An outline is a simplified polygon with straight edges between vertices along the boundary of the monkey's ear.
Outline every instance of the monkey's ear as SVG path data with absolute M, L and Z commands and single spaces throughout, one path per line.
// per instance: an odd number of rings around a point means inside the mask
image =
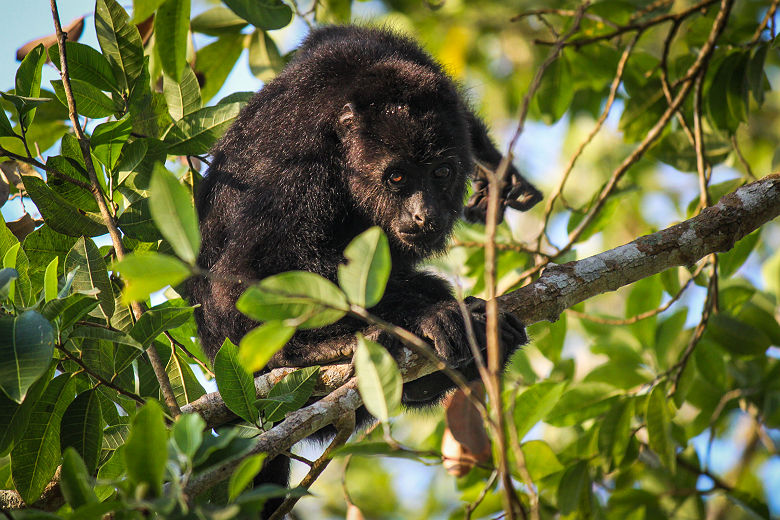
M 340 114 L 338 120 L 340 127 L 347 128 L 353 125 L 355 121 L 355 108 L 352 103 L 348 103 L 343 106 Z

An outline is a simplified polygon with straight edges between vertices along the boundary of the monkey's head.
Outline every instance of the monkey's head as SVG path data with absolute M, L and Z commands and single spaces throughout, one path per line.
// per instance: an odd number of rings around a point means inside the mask
M 473 161 L 462 104 L 453 84 L 444 76 L 412 63 L 391 61 L 378 64 L 368 69 L 355 83 L 337 118 L 337 133 L 341 142 L 347 187 L 355 206 L 368 221 L 383 228 L 396 255 L 415 261 L 444 250 L 448 238 L 463 206 L 468 174 L 473 169 Z

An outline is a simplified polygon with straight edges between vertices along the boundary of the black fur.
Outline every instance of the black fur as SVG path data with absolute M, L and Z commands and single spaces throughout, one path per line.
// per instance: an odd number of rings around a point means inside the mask
M 450 287 L 444 280 L 415 268 L 420 261 L 444 250 L 456 219 L 461 215 L 469 176 L 475 171 L 475 159 L 495 168 L 501 156 L 488 138 L 485 127 L 468 108 L 451 79 L 415 42 L 384 30 L 346 26 L 316 29 L 305 41 L 290 64 L 252 99 L 212 152 L 213 161 L 200 190 L 197 203 L 203 240 L 198 264 L 214 276 L 195 280 L 190 287 L 193 302 L 202 304 L 195 314 L 204 350 L 212 359 L 227 336 L 236 344 L 246 332 L 257 325 L 234 308 L 237 299 L 251 281 L 289 270 L 310 270 L 335 282 L 344 247 L 358 234 L 374 224 L 382 227 L 390 240 L 393 268 L 384 298 L 371 312 L 428 339 L 440 356 L 473 380 L 476 376 L 462 318 Z M 346 319 L 323 329 L 299 332 L 271 361 L 267 368 L 321 364 L 350 356 L 343 348 L 359 330 L 394 351 L 398 343 L 362 323 Z M 403 401 L 413 406 L 436 402 L 453 384 L 445 377 L 435 374 L 404 386 Z M 502 328 L 503 347 L 510 352 L 527 340 L 520 322 L 505 316 Z M 478 338 L 484 346 L 484 311 L 479 301 L 471 305 Z M 525 180 L 525 200 L 538 199 L 538 192 Z M 287 474 L 275 466 L 275 482 L 286 482 Z M 391 179 L 403 173 L 403 182 L 395 186 Z

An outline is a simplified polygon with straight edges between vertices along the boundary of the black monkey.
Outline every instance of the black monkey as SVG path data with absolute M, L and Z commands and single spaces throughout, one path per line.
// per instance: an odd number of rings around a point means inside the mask
M 370 311 L 425 338 L 443 359 L 472 379 L 477 377 L 460 312 L 448 282 L 415 268 L 420 261 L 444 250 L 454 224 L 463 211 L 468 178 L 474 175 L 476 160 L 494 169 L 502 157 L 488 138 L 485 127 L 464 102 L 451 78 L 415 42 L 386 30 L 347 26 L 318 28 L 308 36 L 289 65 L 251 100 L 212 152 L 213 160 L 196 200 L 203 235 L 199 266 L 217 276 L 193 280 L 190 290 L 193 302 L 202 304 L 195 312 L 204 350 L 212 359 L 227 336 L 235 343 L 256 324 L 234 307 L 247 282 L 290 270 L 308 270 L 335 281 L 344 248 L 358 233 L 378 224 L 389 237 L 393 267 L 383 300 Z M 350 357 L 343 347 L 360 330 L 394 352 L 398 343 L 363 324 L 346 318 L 323 329 L 301 331 L 272 359 L 267 368 L 320 364 Z M 434 374 L 404 385 L 403 402 L 415 406 L 436 402 L 453 384 L 445 376 Z M 501 203 L 525 210 L 534 205 L 542 195 L 511 167 Z M 527 341 L 522 323 L 507 315 L 502 319 L 501 338 L 507 354 Z M 264 478 L 287 484 L 286 460 L 277 457 L 263 472 Z M 478 341 L 485 344 L 484 311 L 478 300 L 471 305 Z M 484 193 L 476 193 L 470 213 L 473 218 L 484 214 Z

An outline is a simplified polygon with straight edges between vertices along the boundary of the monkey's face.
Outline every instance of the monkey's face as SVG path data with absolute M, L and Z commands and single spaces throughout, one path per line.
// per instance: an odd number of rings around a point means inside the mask
M 383 228 L 388 236 L 392 250 L 406 258 L 417 261 L 443 250 L 452 228 L 462 209 L 467 175 L 472 162 L 465 130 L 459 120 L 452 121 L 441 111 L 416 112 L 407 106 L 391 105 L 375 111 L 358 112 L 353 106 L 345 106 L 349 127 L 342 137 L 346 163 L 347 184 L 355 205 L 368 221 Z

